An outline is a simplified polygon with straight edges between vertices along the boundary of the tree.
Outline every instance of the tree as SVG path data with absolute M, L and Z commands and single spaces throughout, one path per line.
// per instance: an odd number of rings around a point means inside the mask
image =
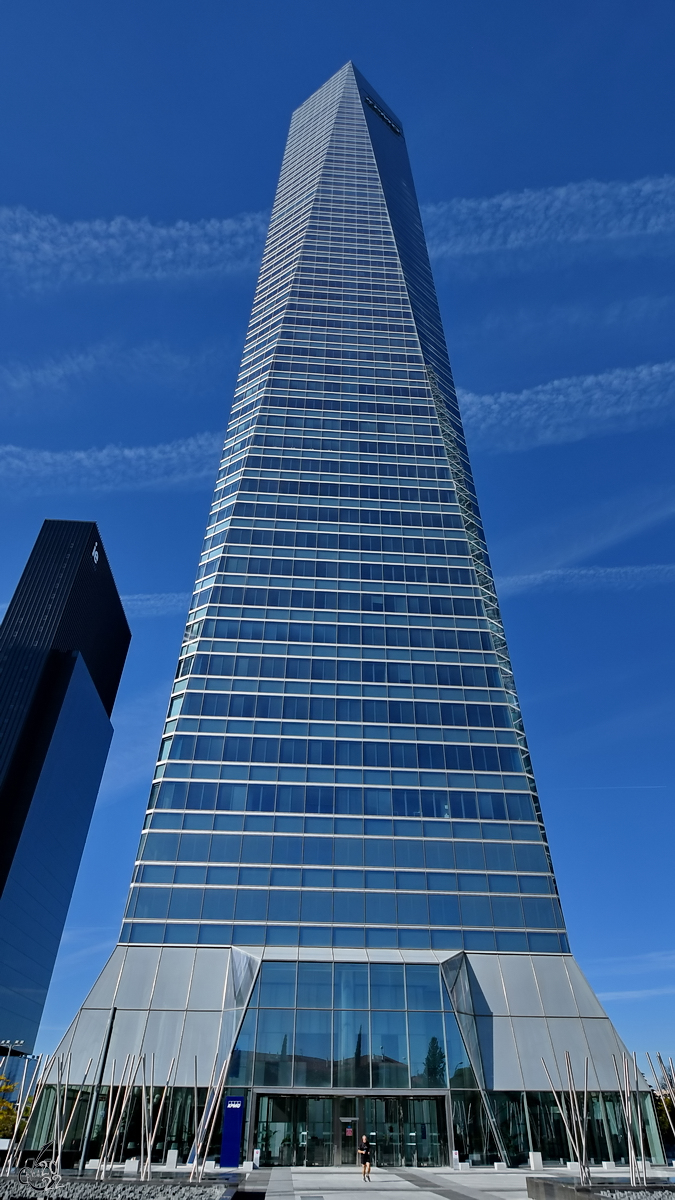
M 446 1084 L 445 1062 L 446 1062 L 444 1050 L 435 1035 L 430 1040 L 425 1060 L 425 1068 L 424 1072 L 427 1085 L 442 1087 Z
M 0 1137 L 7 1138 L 12 1136 L 16 1120 L 16 1105 L 10 1102 L 9 1097 L 15 1088 L 15 1084 L 13 1083 L 4 1076 L 0 1076 Z
M 669 1096 L 665 1095 L 661 1091 L 661 1094 L 653 1094 L 655 1104 L 655 1108 L 660 1130 L 664 1145 L 671 1155 L 675 1144 L 671 1123 L 675 1124 L 675 1109 L 672 1101 Z

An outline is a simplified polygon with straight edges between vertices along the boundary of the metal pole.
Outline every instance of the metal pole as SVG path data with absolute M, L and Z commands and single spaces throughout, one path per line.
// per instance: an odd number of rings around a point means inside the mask
M 666 1085 L 668 1091 L 668 1095 L 675 1108 L 675 1093 L 671 1081 L 660 1054 L 657 1051 L 657 1059 L 662 1070 L 663 1074 L 663 1079 Z
M 647 1173 L 646 1158 L 644 1148 L 644 1135 L 642 1113 L 640 1099 L 639 1078 L 636 1053 L 634 1052 L 633 1057 L 633 1061 L 635 1077 L 636 1097 L 637 1119 L 639 1142 L 641 1154 L 642 1181 L 646 1186 L 647 1178 Z
M 70 1075 L 72 1063 L 72 1053 L 69 1051 L 66 1061 L 65 1082 L 63 1092 L 63 1105 L 61 1123 L 62 1131 L 66 1124 L 66 1119 L 68 1100 L 68 1094 L 70 1082 Z M 64 1144 L 64 1136 L 62 1132 L 62 1148 Z
M 571 1146 L 576 1154 L 578 1160 L 579 1155 L 575 1137 L 572 1133 L 562 1101 L 562 1092 L 559 1098 L 544 1059 L 543 1056 L 541 1060 L 548 1080 L 567 1133 Z
M 96 1173 L 96 1179 L 105 1178 L 106 1155 L 108 1143 L 113 1117 L 113 1105 L 114 1081 L 116 1065 L 116 1059 L 113 1057 L 111 1068 L 111 1077 L 108 1094 L 106 1108 L 105 1131 L 102 1148 L 99 1152 L 99 1162 Z
M 581 1131 L 581 1148 L 584 1154 L 584 1171 L 587 1178 L 587 1182 L 591 1183 L 591 1172 L 589 1168 L 589 1156 L 587 1156 L 586 1145 L 587 1132 L 589 1132 L 589 1058 L 586 1057 L 584 1061 L 584 1127 Z
M 77 1093 L 64 1135 L 64 1144 L 67 1137 L 74 1119 L 82 1092 L 85 1085 L 87 1076 L 93 1060 L 91 1057 L 86 1068 L 82 1083 Z
M 19 1135 L 20 1124 L 30 1097 L 30 1089 L 28 1089 L 24 1102 L 23 1109 L 19 1115 L 15 1127 L 6 1155 L 5 1163 L 0 1174 L 10 1175 L 13 1162 L 15 1156 L 20 1157 L 29 1126 L 30 1121 L 27 1121 L 23 1133 Z M 35 1110 L 43 1091 L 50 1071 L 56 1056 L 45 1057 L 42 1073 L 38 1075 L 33 1101 L 33 1112 Z M 37 1075 L 42 1055 L 38 1060 Z
M 26 1058 L 22 1075 L 21 1083 L 19 1091 L 19 1095 L 17 1101 L 17 1106 L 16 1111 L 18 1120 L 18 1114 L 23 1105 L 24 1091 L 28 1066 L 28 1058 Z
M 580 1174 L 580 1181 L 582 1186 L 588 1186 L 590 1182 L 590 1173 L 586 1160 L 585 1134 L 582 1123 L 573 1071 L 569 1052 L 565 1052 L 570 1098 L 571 1112 L 578 1138 L 576 1145 Z M 586 1088 L 587 1082 L 588 1060 L 586 1058 L 585 1067 Z
M 195 1056 L 194 1063 L 194 1138 L 195 1160 L 196 1162 L 198 1142 L 198 1128 L 199 1124 L 198 1119 L 198 1067 L 197 1056 Z
M 120 1103 L 119 1114 L 110 1145 L 106 1150 L 106 1158 L 110 1155 L 110 1166 L 112 1171 L 119 1136 L 126 1111 L 129 1096 L 138 1067 L 135 1056 L 128 1055 L 118 1091 L 118 1099 Z M 125 1085 L 124 1080 L 128 1063 L 129 1075 Z
M 206 1164 L 206 1158 L 210 1141 L 215 1123 L 218 1113 L 222 1095 L 224 1089 L 227 1063 L 224 1061 L 214 1093 L 212 1106 L 209 1116 L 208 1123 L 205 1130 L 204 1143 L 204 1156 L 202 1166 L 197 1176 L 200 1181 L 203 1177 Z
M 146 1172 L 146 1179 L 151 1179 L 151 1147 L 150 1143 L 152 1134 L 153 1122 L 154 1098 L 154 1079 L 155 1055 L 153 1051 L 151 1055 L 150 1074 L 150 1080 L 148 1100 L 148 1119 L 146 1127 L 146 1147 L 147 1151 Z
M 116 1008 L 112 1006 L 110 1013 L 102 1046 L 97 1077 L 92 1089 L 83 1138 L 82 1151 L 78 1168 L 78 1176 L 83 1174 L 100 1090 L 108 1052 L 110 1045 L 116 1012 Z
M 140 1178 L 143 1179 L 145 1174 L 145 1159 L 144 1154 L 146 1135 L 147 1114 L 146 1111 L 146 1055 L 144 1054 L 141 1060 L 141 1074 L 140 1097 L 141 1107 L 140 1116 L 141 1120 L 140 1133 Z
M 637 1172 L 633 1139 L 631 1106 L 630 1099 L 630 1082 L 628 1076 L 627 1057 L 624 1051 L 623 1056 L 623 1073 L 624 1079 L 622 1084 L 619 1074 L 619 1070 L 614 1055 L 613 1059 L 620 1095 L 626 1130 L 631 1186 L 637 1186 Z
M 61 1056 L 57 1061 L 56 1094 L 56 1099 L 54 1119 L 53 1151 L 52 1156 L 52 1163 L 54 1167 L 54 1173 L 60 1176 L 60 1157 L 61 1135 L 61 1088 L 63 1077 L 63 1062 Z
M 208 1085 L 206 1098 L 201 1120 L 199 1123 L 198 1133 L 195 1145 L 195 1159 L 190 1178 L 198 1177 L 199 1155 L 203 1140 L 204 1129 L 208 1123 L 210 1116 L 210 1106 L 212 1099 L 212 1092 L 217 1064 L 218 1052 L 216 1052 Z
M 151 1156 L 155 1142 L 161 1119 L 173 1069 L 177 1059 L 173 1057 L 170 1064 L 166 1082 L 161 1099 L 157 1116 L 152 1127 L 149 1151 L 149 1155 Z

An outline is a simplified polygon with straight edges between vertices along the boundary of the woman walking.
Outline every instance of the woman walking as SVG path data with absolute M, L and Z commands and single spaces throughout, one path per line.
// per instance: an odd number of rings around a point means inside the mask
M 370 1144 L 365 1133 L 362 1137 L 358 1152 L 361 1158 L 363 1173 L 363 1181 L 370 1181 L 371 1163 L 371 1155 Z

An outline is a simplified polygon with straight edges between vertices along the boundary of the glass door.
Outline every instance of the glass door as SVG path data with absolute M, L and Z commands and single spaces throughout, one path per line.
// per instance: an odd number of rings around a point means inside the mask
M 357 1152 L 360 1139 L 357 1101 L 353 1098 L 341 1097 L 336 1106 L 338 1110 L 338 1128 L 337 1132 L 338 1138 L 338 1162 L 342 1165 L 356 1166 L 359 1160 Z
M 331 1166 L 333 1160 L 332 1099 L 308 1097 L 306 1101 L 306 1123 L 304 1127 L 305 1137 L 304 1165 L 320 1167 Z M 300 1151 L 298 1151 L 298 1162 L 300 1162 Z

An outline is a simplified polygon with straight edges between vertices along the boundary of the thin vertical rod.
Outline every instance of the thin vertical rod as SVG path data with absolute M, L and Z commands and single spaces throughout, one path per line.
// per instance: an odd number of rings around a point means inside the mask
M 201 1169 L 198 1178 L 202 1180 L 206 1165 L 206 1157 L 216 1119 L 218 1114 L 225 1085 L 226 1073 L 228 1065 L 228 1059 L 223 1064 L 214 1095 L 212 1110 L 209 1116 L 209 1123 L 205 1138 L 204 1149 L 204 1157 Z
M 647 1178 L 647 1172 L 646 1159 L 644 1147 L 644 1134 L 642 1114 L 640 1099 L 639 1078 L 636 1053 L 634 1051 L 633 1058 L 633 1062 L 635 1078 L 637 1121 L 640 1151 L 642 1176 L 642 1181 L 646 1186 Z
M 20 1125 L 30 1097 L 30 1087 L 24 1101 L 23 1111 L 19 1114 L 2 1169 L 0 1175 L 10 1175 L 14 1157 L 21 1154 L 30 1122 L 27 1120 L 23 1133 L 19 1134 Z M 32 1111 L 36 1111 L 37 1107 L 56 1056 L 46 1056 L 40 1074 L 40 1064 L 42 1056 L 40 1056 L 33 1079 L 37 1079 L 33 1096 L 33 1104 Z
M 194 1138 L 195 1160 L 197 1156 L 199 1126 L 198 1117 L 198 1067 L 197 1056 L 195 1056 L 194 1063 Z
M 218 1052 L 216 1051 L 209 1080 L 205 1104 L 199 1124 L 195 1147 L 195 1158 L 190 1177 L 192 1179 L 198 1177 L 199 1154 L 203 1141 L 204 1130 L 208 1123 L 211 1111 L 212 1092 L 217 1064 L 218 1056 Z
M 558 1108 L 560 1112 L 571 1146 L 578 1155 L 576 1139 L 572 1132 L 568 1122 L 566 1113 L 562 1103 L 562 1095 L 559 1097 L 544 1059 L 542 1057 L 541 1061 Z
M 64 1145 L 66 1140 L 75 1116 L 81 1095 L 86 1082 L 86 1079 L 93 1060 L 94 1059 L 90 1058 L 86 1068 L 82 1082 L 77 1093 L 64 1135 Z
M 116 1127 L 109 1148 L 106 1148 L 106 1161 L 109 1155 L 111 1169 L 114 1164 L 116 1149 L 126 1110 L 129 1097 L 138 1067 L 136 1057 L 127 1055 L 127 1061 L 125 1065 L 125 1071 L 128 1062 L 129 1070 L 129 1075 L 124 1088 L 124 1071 L 117 1096 L 121 1099 L 119 1114 Z
M 170 1083 L 172 1073 L 176 1060 L 174 1056 L 171 1061 L 157 1115 L 154 1124 L 152 1128 L 149 1152 L 151 1156 L 155 1142 L 160 1123 Z

